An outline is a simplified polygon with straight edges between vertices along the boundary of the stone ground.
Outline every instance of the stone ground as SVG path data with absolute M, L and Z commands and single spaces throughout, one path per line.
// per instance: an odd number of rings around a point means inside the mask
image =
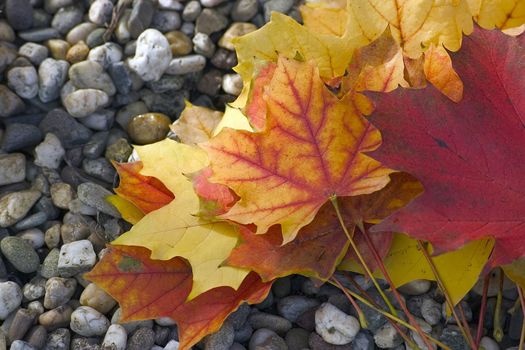
M 80 277 L 95 264 L 105 244 L 130 228 L 104 199 L 114 185 L 115 173 L 110 161 L 125 161 L 131 155 L 131 143 L 146 144 L 163 139 L 188 99 L 194 104 L 220 109 L 239 94 L 243 82 L 231 69 L 237 62 L 230 39 L 260 27 L 268 20 L 271 10 L 286 13 L 300 21 L 295 0 L 128 0 L 0 0 L 0 349 L 174 349 L 178 348 L 176 328 L 168 318 L 120 325 L 118 304 L 108 295 Z M 404 342 L 381 315 L 363 306 L 370 325 L 368 330 L 360 329 L 352 306 L 340 291 L 328 285 L 318 288 L 307 278 L 296 276 L 278 280 L 267 300 L 256 306 L 243 306 L 229 319 L 218 333 L 208 337 L 196 347 L 207 350 L 305 350 L 406 349 Z M 468 349 L 453 321 L 443 318 L 443 298 L 434 285 L 425 281 L 417 281 L 402 289 L 411 312 L 420 319 L 423 328 L 456 350 Z M 496 300 L 495 291 L 490 288 L 484 349 L 516 349 L 523 320 L 521 312 L 512 312 L 517 296 L 512 287 L 504 292 L 501 320 L 506 335 L 499 345 L 491 338 Z M 480 299 L 478 287 L 464 301 L 465 315 L 474 327 L 477 321 Z M 111 20 L 114 7 L 120 14 L 111 37 L 104 37 Z M 358 282 L 377 300 L 379 294 L 357 275 Z

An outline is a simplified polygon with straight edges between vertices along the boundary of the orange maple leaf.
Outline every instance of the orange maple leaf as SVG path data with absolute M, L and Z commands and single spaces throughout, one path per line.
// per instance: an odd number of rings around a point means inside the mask
M 266 128 L 263 132 L 257 133 L 226 129 L 203 146 L 208 152 L 213 173 L 210 180 L 230 187 L 241 198 L 223 218 L 245 224 L 255 223 L 258 233 L 265 233 L 273 224 L 281 224 L 284 244 L 294 239 L 299 229 L 312 221 L 320 207 L 328 200 L 336 196 L 352 196 L 374 192 L 385 186 L 389 180 L 388 174 L 394 172 L 364 154 L 377 148 L 381 143 L 380 133 L 359 113 L 359 99 L 349 95 L 340 100 L 325 87 L 314 64 L 280 58 L 274 74 L 264 94 L 267 110 Z M 362 101 L 369 103 L 364 96 Z

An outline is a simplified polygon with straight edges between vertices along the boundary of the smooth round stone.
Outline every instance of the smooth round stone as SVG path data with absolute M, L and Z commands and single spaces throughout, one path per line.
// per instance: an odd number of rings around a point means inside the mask
M 29 242 L 19 237 L 10 236 L 4 238 L 0 243 L 1 250 L 4 256 L 17 270 L 23 273 L 30 273 L 34 272 L 38 269 L 40 262 L 38 255 Z
M 85 42 L 81 40 L 69 48 L 69 49 L 66 55 L 66 60 L 72 64 L 80 62 L 86 59 L 90 51 L 89 47 L 85 44 Z
M 222 87 L 223 91 L 227 93 L 232 95 L 237 96 L 241 93 L 243 86 L 243 82 L 241 76 L 238 74 L 225 74 L 222 79 Z
M 85 42 L 90 33 L 96 29 L 97 29 L 97 25 L 93 23 L 85 22 L 77 25 L 69 31 L 69 32 L 66 37 L 66 41 L 68 41 L 72 46 L 80 41 L 84 41 Z
M 202 6 L 209 7 L 213 7 L 217 6 L 222 3 L 226 1 L 227 0 L 200 0 L 200 4 L 201 2 Z
M 14 224 L 26 216 L 29 211 L 41 196 L 41 192 L 34 190 L 27 190 L 25 191 L 13 192 L 0 198 L 0 227 L 7 227 Z
M 87 337 L 97 336 L 101 336 L 105 334 L 109 327 L 110 323 L 108 319 L 102 314 L 96 310 L 90 307 L 86 306 L 82 306 L 75 309 L 71 315 L 70 329 L 80 335 Z
M 93 130 L 97 130 L 102 131 L 109 130 L 112 126 L 114 122 L 114 110 L 106 110 L 102 109 L 90 115 L 79 120 L 82 124 Z
M 116 89 L 109 75 L 104 70 L 103 66 L 96 62 L 92 61 L 82 61 L 71 66 L 69 70 L 69 77 L 71 82 L 79 89 L 97 89 L 103 91 L 110 96 L 114 95 L 116 93 Z
M 30 282 L 25 284 L 22 290 L 24 298 L 30 301 L 37 300 L 45 295 L 45 287 L 46 279 L 41 277 L 37 276 L 30 280 Z
M 82 168 L 87 174 L 104 181 L 110 184 L 114 180 L 116 173 L 114 168 L 111 164 L 107 159 L 101 157 L 96 159 L 84 159 L 82 163 Z
M 202 76 L 197 85 L 197 90 L 200 92 L 209 96 L 216 96 L 221 88 L 222 82 L 222 72 L 215 69 L 211 69 Z
M 18 233 L 17 236 L 23 239 L 29 243 L 34 249 L 38 249 L 44 246 L 44 234 L 40 229 L 36 228 L 30 228 Z M 37 213 L 33 215 L 37 215 L 40 213 Z M 42 223 L 46 221 L 44 219 Z
M 73 188 L 67 183 L 60 182 L 51 185 L 50 190 L 51 198 L 54 205 L 59 208 L 64 209 L 69 209 L 69 204 L 73 199 L 75 195 Z
M 222 350 L 226 350 L 230 348 L 234 341 L 234 329 L 230 323 L 226 322 L 222 326 L 218 331 L 205 337 L 203 341 L 205 350 L 215 350 L 213 349 Z
M 422 301 L 420 310 L 422 316 L 425 321 L 431 325 L 437 325 L 440 321 L 442 316 L 441 309 L 441 305 L 432 299 L 431 298 L 427 298 Z
M 200 54 L 208 58 L 211 58 L 215 52 L 216 48 L 216 46 L 208 35 L 204 33 L 198 33 L 193 37 L 192 41 L 194 45 L 193 50 L 198 54 Z
M 387 323 L 377 330 L 374 335 L 374 341 L 377 346 L 382 349 L 388 348 L 386 349 L 395 348 L 403 343 L 403 339 L 396 330 L 391 324 Z
M 279 334 L 284 334 L 292 328 L 292 323 L 286 319 L 282 317 L 262 312 L 251 314 L 248 321 L 254 329 L 266 328 L 274 331 Z
M 76 5 L 64 7 L 59 9 L 57 13 L 55 14 L 51 23 L 52 27 L 59 31 L 62 34 L 66 34 L 74 27 L 82 21 L 83 15 L 83 8 Z
M 62 60 L 56 60 L 52 58 L 46 58 L 41 64 L 38 71 L 39 77 L 39 92 L 38 94 L 41 101 L 45 103 L 50 102 L 58 98 L 60 94 L 60 90 L 66 80 L 69 67 L 69 62 Z
M 10 154 L 0 154 L 0 186 L 19 182 L 24 180 L 26 175 L 26 159 L 23 153 L 12 153 Z
M 133 150 L 129 144 L 126 139 L 122 138 L 112 144 L 107 147 L 105 154 L 105 158 L 111 161 L 123 162 L 127 161 Z
M 59 60 L 65 60 L 66 58 L 67 52 L 70 47 L 70 45 L 67 41 L 59 39 L 51 39 L 45 42 L 46 46 L 49 50 L 53 58 Z
M 251 23 L 241 22 L 235 22 L 229 27 L 220 39 L 218 43 L 219 46 L 229 50 L 236 50 L 232 42 L 236 38 L 242 36 L 257 30 L 257 26 Z
M 95 89 L 80 89 L 73 92 L 66 97 L 63 102 L 65 107 L 70 115 L 76 118 L 83 118 L 93 113 L 107 105 L 109 101 L 109 96 L 103 91 Z
M 60 253 L 59 249 L 53 247 L 44 260 L 42 264 L 42 267 L 40 272 L 41 276 L 47 278 L 58 277 L 58 262 Z
M 99 132 L 95 133 L 86 145 L 84 145 L 82 152 L 85 157 L 91 159 L 97 159 L 103 154 L 106 147 L 109 134 L 108 132 Z
M 191 39 L 187 35 L 180 31 L 171 31 L 165 34 L 165 35 L 170 45 L 172 52 L 173 56 L 183 56 L 191 53 L 193 45 Z
M 262 328 L 254 332 L 249 342 L 249 350 L 269 349 L 276 350 L 288 350 L 286 343 L 283 339 L 274 332 L 268 329 Z
M 58 137 L 51 133 L 47 133 L 44 141 L 37 146 L 34 151 L 35 157 L 35 164 L 42 167 L 53 169 L 57 169 L 59 166 L 65 154 L 65 150 L 64 150 Z
M 0 45 L 0 73 L 3 73 L 5 69 L 17 59 L 17 52 L 14 47 Z
M 304 329 L 300 328 L 292 328 L 286 333 L 285 340 L 289 350 L 301 350 L 309 347 L 309 336 L 310 332 Z
M 0 20 L 0 41 L 13 42 L 15 39 L 15 33 L 12 27 L 4 20 Z
M 44 235 L 44 240 L 47 247 L 51 249 L 56 247 L 59 245 L 60 239 L 60 224 L 56 224 L 47 229 Z M 49 254 L 48 252 L 48 258 L 51 253 L 51 250 Z M 57 262 L 58 260 L 58 253 L 57 255 Z M 50 277 L 45 277 L 48 278 Z
M 0 110 L 0 117 L 8 117 L 23 112 L 25 108 L 24 102 L 14 93 L 10 89 L 4 85 L 0 85 L 0 106 L 3 106 Z
M 128 95 L 131 91 L 134 85 L 135 81 L 140 80 L 141 84 L 142 82 L 130 69 L 124 62 L 118 62 L 111 64 L 108 68 L 108 72 L 111 76 L 112 80 L 115 85 L 118 92 L 123 95 Z
M 69 326 L 70 321 L 73 310 L 71 306 L 66 304 L 56 308 L 43 313 L 39 316 L 38 320 L 40 324 L 49 330 L 53 330 L 57 328 L 65 327 Z
M 49 112 L 39 125 L 39 129 L 45 134 L 48 133 L 52 133 L 58 137 L 65 148 L 69 149 L 79 145 L 85 144 L 90 139 L 92 132 L 83 125 L 79 123 L 62 109 L 54 109 Z
M 201 4 L 197 0 L 193 0 L 188 2 L 184 8 L 182 15 L 183 20 L 188 22 L 192 22 L 196 20 L 202 10 Z
M 87 59 L 90 61 L 98 62 L 106 70 L 109 66 L 122 60 L 123 52 L 119 45 L 109 42 L 102 45 L 93 48 L 89 53 Z
M 180 31 L 184 33 L 190 37 L 194 37 L 193 36 L 195 32 L 195 26 L 193 22 L 184 22 L 181 27 L 180 30 Z
M 93 48 L 104 44 L 104 35 L 107 29 L 103 28 L 97 28 L 90 32 L 85 41 L 88 46 L 88 47 Z
M 17 30 L 25 30 L 31 28 L 33 24 L 33 9 L 29 0 L 6 0 L 5 5 L 5 15 L 9 23 L 13 29 Z
M 108 313 L 116 304 L 116 301 L 108 294 L 102 289 L 93 283 L 90 283 L 84 290 L 81 295 L 79 300 L 81 305 L 85 306 L 89 306 L 104 314 Z
M 113 194 L 101 186 L 90 182 L 86 182 L 79 185 L 77 189 L 77 193 L 78 197 L 83 203 L 111 216 L 116 217 L 121 217 L 117 209 L 104 199 L 108 196 Z
M 18 52 L 20 56 L 28 58 L 33 64 L 37 66 L 41 64 L 43 60 L 47 58 L 49 51 L 46 46 L 35 43 L 28 42 L 24 44 L 19 48 Z
M 25 41 L 30 42 L 42 42 L 51 39 L 59 38 L 61 34 L 60 34 L 58 30 L 54 28 L 41 28 L 37 29 L 33 29 L 21 32 L 18 32 L 18 36 Z
M 39 8 L 35 8 L 34 10 L 33 8 L 33 28 L 45 28 L 51 26 L 52 16 L 43 9 Z
M 182 75 L 190 73 L 197 72 L 203 70 L 206 64 L 206 58 L 201 55 L 190 55 L 182 57 L 176 58 L 171 61 L 167 70 L 166 71 L 167 74 L 178 75 Z
M 20 288 L 17 283 L 10 281 L 5 282 L 0 282 L 0 295 L 2 296 L 0 299 L 0 320 L 4 320 L 15 310 L 19 307 L 23 298 L 22 292 Z
M 131 14 L 127 24 L 128 24 L 128 29 L 133 39 L 134 38 L 138 38 L 145 29 L 149 27 L 153 18 L 155 11 L 155 4 L 150 0 L 138 0 L 134 2 Z
M 247 21 L 254 17 L 257 13 L 258 9 L 258 4 L 257 0 L 237 0 L 234 4 L 231 13 L 231 18 L 235 21 Z
M 113 3 L 109 0 L 95 0 L 91 5 L 89 9 L 88 16 L 89 20 L 94 23 L 101 26 L 105 25 L 110 23 L 113 9 Z
M 45 287 L 46 291 L 44 299 L 44 307 L 47 309 L 52 309 L 65 304 L 70 300 L 74 293 L 77 285 L 77 281 L 73 278 L 52 277 L 46 281 L 46 285 Z
M 497 342 L 491 338 L 486 336 L 484 337 L 482 337 L 479 344 L 481 349 L 482 346 L 485 350 L 500 350 L 500 348 Z
M 425 293 L 429 290 L 431 286 L 431 282 L 427 280 L 415 280 L 410 282 L 409 282 L 398 288 L 397 287 L 398 291 L 404 294 L 414 296 L 420 295 Z
M 135 52 L 135 56 L 128 61 L 129 67 L 133 70 L 145 81 L 151 81 L 158 80 L 166 70 L 168 67 L 172 58 L 172 55 L 168 40 L 158 31 L 154 29 L 148 29 L 141 33 L 137 41 L 137 47 Z
M 296 295 L 292 295 L 281 299 L 277 304 L 277 309 L 279 314 L 285 318 L 292 322 L 296 322 L 300 315 L 311 309 L 316 308 L 320 304 L 318 300 L 301 296 Z
M 159 113 L 148 113 L 134 117 L 128 125 L 127 129 L 132 141 L 138 144 L 150 144 L 164 139 L 170 129 L 171 120 L 166 115 Z
M 315 322 L 316 332 L 328 343 L 336 345 L 344 345 L 351 342 L 360 330 L 360 325 L 358 320 L 354 317 L 346 314 L 331 304 L 329 303 L 323 303 L 317 310 L 315 314 Z
M 127 333 L 124 327 L 120 326 L 122 325 L 115 324 L 110 325 L 102 342 L 102 347 L 105 349 L 122 350 L 126 350 L 127 338 Z
M 130 9 L 125 9 L 121 17 L 118 22 L 114 32 L 115 37 L 118 43 L 123 44 L 124 44 L 128 43 L 131 39 L 131 34 L 128 29 L 128 24 L 127 24 L 131 15 L 132 10 Z
M 35 97 L 38 93 L 38 75 L 36 69 L 32 66 L 28 66 L 26 67 L 16 67 L 9 70 L 7 76 L 8 86 L 19 96 L 26 99 L 31 99 Z
M 60 8 L 71 5 L 73 4 L 75 0 L 44 0 L 44 7 L 45 11 L 51 14 L 53 14 L 57 12 Z
M 28 332 L 25 338 L 27 342 L 35 348 L 37 349 L 41 349 L 45 346 L 47 338 L 47 331 L 43 326 L 37 325 L 38 326 L 33 326 Z
M 175 30 L 181 27 L 181 19 L 179 13 L 175 11 L 157 11 L 154 16 L 151 25 L 151 27 L 158 30 L 163 33 Z

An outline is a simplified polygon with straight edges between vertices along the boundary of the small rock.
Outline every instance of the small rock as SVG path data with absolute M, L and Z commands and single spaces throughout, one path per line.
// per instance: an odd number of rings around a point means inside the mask
M 234 4 L 232 9 L 231 16 L 234 21 L 241 21 L 239 22 L 247 21 L 254 17 L 257 13 L 258 9 L 258 4 L 257 0 L 237 0 Z
M 87 337 L 98 336 L 104 335 L 108 329 L 110 325 L 109 321 L 104 315 L 92 308 L 87 306 L 83 306 L 76 308 L 71 315 L 70 328 L 72 330 L 80 335 Z
M 63 102 L 65 107 L 70 115 L 76 118 L 82 118 L 87 116 L 95 112 L 101 108 L 107 105 L 109 101 L 109 96 L 103 91 L 95 89 L 81 89 L 73 92 L 67 96 Z
M 81 89 L 95 89 L 102 90 L 110 96 L 114 95 L 116 93 L 116 89 L 109 75 L 104 72 L 104 68 L 99 63 L 92 61 L 82 61 L 71 66 L 69 70 L 69 78 L 76 88 Z
M 226 322 L 222 326 L 217 332 L 209 335 L 204 339 L 204 350 L 228 350 L 234 342 L 234 331 L 233 327 L 230 323 Z
M 59 182 L 51 185 L 50 191 L 53 204 L 59 208 L 64 209 L 69 209 L 69 203 L 73 200 L 74 196 L 74 192 L 71 186 L 67 183 Z
M 109 66 L 122 60 L 123 52 L 119 45 L 111 42 L 108 42 L 93 48 L 89 53 L 87 59 L 91 61 L 99 63 L 106 70 Z
M 40 123 L 39 128 L 44 134 L 51 133 L 59 138 L 64 148 L 69 149 L 79 145 L 85 144 L 90 139 L 92 132 L 86 127 L 79 123 L 62 109 L 55 109 L 50 111 Z
M 238 74 L 225 74 L 222 79 L 222 87 L 223 91 L 229 94 L 236 96 L 240 95 L 241 92 L 243 87 L 243 82 L 241 76 Z
M 29 190 L 24 191 L 14 192 L 4 196 L 0 200 L 0 227 L 7 227 L 13 225 L 25 216 L 40 197 L 41 193 L 39 191 Z
M 26 283 L 22 289 L 23 295 L 26 300 L 31 301 L 38 299 L 44 296 L 45 292 L 45 287 L 46 279 L 41 277 L 37 276 L 30 280 L 30 282 Z
M 20 56 L 28 58 L 35 66 L 38 66 L 47 58 L 49 50 L 44 45 L 36 44 L 38 43 L 27 42 L 19 48 L 18 52 Z
M 3 135 L 1 145 L 2 150 L 9 152 L 20 150 L 37 145 L 41 141 L 43 136 L 41 132 L 36 126 L 28 124 L 16 123 L 11 123 L 7 125 L 7 126 Z M 25 173 L 25 169 L 23 172 Z
M 232 42 L 235 38 L 239 37 L 254 31 L 257 30 L 257 26 L 251 23 L 243 22 L 235 22 L 228 28 L 221 38 L 218 43 L 219 46 L 229 50 L 234 50 L 235 48 Z
M 300 328 L 292 328 L 286 333 L 285 340 L 289 350 L 301 350 L 305 349 L 309 347 L 309 334 L 311 333 L 304 329 Z
M 120 214 L 117 209 L 106 201 L 105 197 L 112 195 L 112 193 L 101 186 L 94 183 L 87 182 L 79 185 L 77 189 L 77 194 L 79 199 L 84 203 L 89 206 L 93 207 L 102 212 L 115 217 L 119 218 Z
M 40 273 L 42 277 L 48 278 L 57 277 L 59 276 L 58 269 L 58 262 L 60 255 L 60 250 L 56 248 L 53 248 L 48 254 L 44 260 Z
M 151 27 L 158 30 L 163 33 L 175 30 L 181 27 L 181 19 L 179 13 L 175 11 L 157 11 L 154 16 L 151 25 Z
M 25 156 L 21 153 L 12 153 L 10 154 L 0 154 L 0 186 L 19 182 L 24 180 L 26 175 L 26 160 Z
M 97 28 L 92 31 L 89 34 L 85 40 L 86 44 L 91 48 L 95 48 L 96 47 L 104 44 L 104 35 L 106 31 L 106 28 Z
M 179 350 L 179 342 L 173 339 L 172 339 L 165 345 L 164 350 Z M 231 347 L 230 350 L 232 350 Z
M 424 299 L 421 305 L 421 314 L 425 321 L 432 325 L 437 325 L 440 321 L 442 316 L 441 309 L 441 305 L 433 300 L 429 298 Z
M 137 41 L 137 48 L 135 52 L 135 56 L 128 61 L 129 67 L 134 71 L 145 81 L 159 80 L 168 67 L 172 58 L 171 48 L 167 39 L 158 31 L 154 29 L 148 29 L 141 33 Z
M 111 324 L 108 329 L 102 343 L 102 349 L 107 350 L 125 350 L 127 342 L 127 333 L 125 329 L 121 325 L 115 324 Z
M 94 283 L 90 283 L 84 290 L 81 295 L 79 300 L 81 305 L 85 306 L 89 306 L 104 314 L 108 313 L 116 304 L 116 301 L 108 294 Z
M 197 0 L 193 0 L 188 2 L 184 8 L 182 15 L 183 20 L 187 22 L 191 22 L 195 21 L 201 12 L 202 10 L 201 4 Z
M 473 314 L 470 305 L 464 300 L 459 303 L 461 304 L 455 306 L 456 311 L 458 312 L 460 305 L 463 310 L 464 315 L 467 322 L 473 321 L 472 320 Z M 447 323 L 452 323 L 452 324 L 456 323 L 456 319 L 451 315 L 447 318 L 446 312 L 447 308 L 448 307 L 446 302 L 443 302 L 441 310 L 443 319 L 447 319 Z
M 65 277 L 71 277 L 79 273 L 88 271 L 95 265 L 96 259 L 96 255 L 94 251 L 91 242 L 87 240 L 82 240 L 69 243 L 63 245 L 60 250 L 60 254 L 58 262 L 58 271 L 60 276 Z
M 119 162 L 123 162 L 127 161 L 133 150 L 129 144 L 126 139 L 122 138 L 112 144 L 107 147 L 105 154 L 106 159 L 111 161 L 113 160 Z
M 262 312 L 258 312 L 250 315 L 249 320 L 250 325 L 255 329 L 266 328 L 271 330 L 279 334 L 284 334 L 292 328 L 292 323 L 286 319 L 282 317 Z
M 38 319 L 39 323 L 43 326 L 49 331 L 59 328 L 64 327 L 69 325 L 71 317 L 73 310 L 70 305 L 66 304 L 58 307 L 54 309 L 48 311 L 41 314 Z
M 38 71 L 39 77 L 39 90 L 38 94 L 41 101 L 45 103 L 52 101 L 58 98 L 60 94 L 60 89 L 66 81 L 67 76 L 67 72 L 69 68 L 69 62 L 62 60 L 56 60 L 52 58 L 46 58 L 41 64 Z
M 22 292 L 19 286 L 14 282 L 9 281 L 5 282 L 0 282 L 0 320 L 4 320 L 15 310 L 20 306 L 23 296 Z
M 237 64 L 237 60 L 235 52 L 221 48 L 219 48 L 211 59 L 210 61 L 212 65 L 220 69 L 226 70 L 230 70 Z
M 95 0 L 91 5 L 89 9 L 88 16 L 89 20 L 94 23 L 101 26 L 105 25 L 110 23 L 112 15 L 113 7 L 113 3 L 109 0 Z
M 390 323 L 386 323 L 388 324 L 383 325 L 380 329 L 375 332 L 374 337 L 375 344 L 381 349 L 385 349 L 395 348 L 403 343 L 403 339 L 396 330 Z
M 132 38 L 138 38 L 150 25 L 154 15 L 155 11 L 155 6 L 152 0 L 139 0 L 134 3 L 127 25 Z
M 70 30 L 82 21 L 83 15 L 83 8 L 80 6 L 73 5 L 60 8 L 54 16 L 51 24 L 58 32 L 62 34 L 66 34 Z
M 70 47 L 70 45 L 67 41 L 59 39 L 51 39 L 47 41 L 46 42 L 46 46 L 49 48 L 51 55 L 54 59 L 61 60 L 66 60 L 67 53 Z
M 133 87 L 135 73 L 131 71 L 131 69 L 123 62 L 112 63 L 108 68 L 108 71 L 115 85 L 118 92 L 122 94 L 129 94 Z
M 154 331 L 150 328 L 146 327 L 141 327 L 134 332 L 129 339 L 127 346 L 127 350 L 135 350 L 150 349 L 154 344 L 155 339 L 155 335 Z
M 350 343 L 354 338 L 361 328 L 358 320 L 352 316 L 346 314 L 329 303 L 324 303 L 317 310 L 315 314 L 316 330 L 317 333 L 322 336 L 323 340 L 331 344 L 338 345 L 344 345 Z
M 8 86 L 19 96 L 26 99 L 31 99 L 38 95 L 38 75 L 36 69 L 32 66 L 28 66 L 26 67 L 16 67 L 9 70 L 7 76 Z
M 210 9 L 206 8 L 201 12 L 196 21 L 196 25 L 195 29 L 197 33 L 202 33 L 208 35 L 224 29 L 228 26 L 228 19 L 223 15 L 214 9 Z
M 500 348 L 497 342 L 491 338 L 486 336 L 485 336 L 483 337 L 482 337 L 479 344 L 480 348 L 484 348 L 484 350 L 500 350 Z
M 16 313 L 8 331 L 8 338 L 10 342 L 14 342 L 16 340 L 21 340 L 33 324 L 35 317 L 33 313 L 26 309 L 19 309 Z
M 197 90 L 200 92 L 209 96 L 216 96 L 221 88 L 222 82 L 222 72 L 216 69 L 212 69 L 207 72 L 202 76 L 197 85 Z
M 274 332 L 268 329 L 261 328 L 253 333 L 249 343 L 249 350 L 288 350 L 286 343 L 283 339 Z
M 44 216 L 39 222 L 35 222 L 35 225 L 26 225 L 29 226 L 33 226 L 28 229 L 24 227 L 24 231 L 18 233 L 17 236 L 25 240 L 35 249 L 40 249 L 44 244 L 44 236 L 43 232 L 39 229 L 34 227 L 44 223 L 46 221 L 46 217 L 45 213 L 41 213 L 32 214 L 32 217 L 39 216 Z M 21 220 L 15 227 L 18 229 L 21 222 Z M 28 216 L 24 221 L 30 218 Z
M 193 37 L 192 41 L 194 45 L 193 48 L 195 52 L 209 58 L 211 58 L 215 52 L 216 46 L 208 35 L 204 33 L 198 33 Z
M 285 318 L 292 322 L 296 322 L 299 316 L 305 312 L 309 310 L 317 307 L 320 303 L 315 299 L 308 298 L 301 296 L 296 295 L 292 295 L 284 298 L 278 301 L 277 306 L 278 313 Z
M 45 137 L 44 141 L 37 146 L 34 151 L 35 157 L 35 164 L 42 167 L 53 169 L 57 169 L 59 166 L 65 154 L 65 151 L 61 144 L 60 140 L 52 133 L 47 133 Z
M 45 346 L 45 350 L 66 350 L 70 349 L 70 331 L 65 328 L 60 328 L 48 334 L 47 340 Z
M 431 282 L 427 280 L 415 280 L 410 282 L 409 282 L 398 288 L 397 287 L 398 291 L 404 294 L 414 296 L 420 295 L 425 293 L 429 290 L 431 286 Z
M 15 41 L 15 33 L 12 27 L 4 20 L 0 20 L 0 41 L 11 42 Z
M 19 271 L 25 273 L 30 273 L 37 270 L 40 262 L 39 257 L 29 242 L 19 237 L 10 236 L 4 238 L 0 243 L 1 250 L 6 259 Z
M 46 283 L 46 291 L 44 301 L 44 307 L 48 309 L 52 309 L 62 305 L 66 303 L 70 300 L 74 293 L 77 285 L 77 281 L 72 278 L 67 278 L 53 277 L 48 279 Z
M 66 60 L 72 64 L 74 64 L 82 61 L 86 59 L 90 51 L 89 47 L 86 45 L 84 41 L 81 40 L 77 42 L 77 43 L 70 47 L 66 55 Z
M 106 131 L 110 129 L 113 126 L 114 122 L 115 111 L 112 110 L 102 109 L 90 115 L 79 120 L 82 124 L 93 130 Z
M 44 346 L 46 342 L 47 338 L 47 331 L 43 326 L 39 325 L 32 327 L 27 334 L 25 338 L 28 343 L 37 349 L 42 349 Z
M 180 31 L 171 31 L 167 33 L 166 32 L 165 36 L 169 43 L 173 56 L 183 56 L 191 53 L 192 49 L 192 40 L 184 33 Z
M 132 141 L 138 144 L 150 144 L 161 140 L 165 138 L 170 128 L 171 121 L 168 116 L 161 113 L 149 113 L 135 116 L 128 125 L 127 130 Z
M 21 32 L 18 32 L 18 36 L 22 39 L 27 42 L 42 42 L 51 39 L 58 38 L 60 37 L 60 33 L 57 29 L 53 28 L 41 28 L 37 29 L 33 29 Z
M 5 5 L 5 15 L 8 22 L 14 30 L 25 30 L 31 28 L 33 24 L 33 9 L 29 0 L 6 0 Z
M 10 350 L 37 350 L 37 349 L 33 347 L 33 346 L 26 342 L 21 340 L 15 340 L 11 345 Z
M 22 112 L 25 108 L 24 102 L 14 93 L 10 89 L 4 85 L 0 85 L 0 106 L 3 106 L 0 110 L 0 117 L 8 117 Z
M 461 332 L 456 326 L 449 326 L 444 328 L 442 333 L 439 339 L 440 341 L 454 350 L 469 350 L 470 346 L 468 345 Z
M 270 20 L 271 14 L 273 11 L 281 13 L 286 13 L 291 10 L 294 4 L 294 0 L 270 0 L 266 2 L 265 2 L 263 6 L 264 12 L 264 18 L 267 23 Z
M 117 308 L 113 314 L 111 321 L 112 324 L 119 324 L 124 327 L 127 333 L 130 334 L 134 332 L 137 329 L 141 327 L 152 328 L 153 326 L 153 321 L 151 320 L 135 321 L 125 323 L 121 323 L 120 321 L 121 309 Z
M 66 40 L 72 45 L 74 45 L 81 41 L 85 42 L 90 33 L 97 29 L 97 25 L 88 22 L 84 22 L 84 23 L 79 24 L 69 31 L 69 32 L 66 37 Z
M 206 58 L 201 55 L 189 55 L 182 57 L 178 58 L 174 58 L 170 63 L 168 68 L 166 71 L 167 74 L 178 75 L 182 75 L 190 73 L 197 72 L 203 70 L 206 64 Z

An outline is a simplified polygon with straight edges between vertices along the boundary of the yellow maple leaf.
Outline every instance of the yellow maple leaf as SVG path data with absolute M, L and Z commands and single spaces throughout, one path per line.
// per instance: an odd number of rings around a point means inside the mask
M 521 259 L 515 260 L 512 264 L 504 265 L 503 264 L 502 268 L 508 278 L 525 290 L 525 258 Z
M 124 198 L 118 195 L 111 195 L 107 197 L 106 196 L 106 200 L 114 206 L 115 206 L 122 216 L 123 219 L 132 224 L 136 224 L 141 219 L 144 217 L 144 213 L 136 206 L 131 202 Z
M 472 15 L 476 21 L 482 28 L 489 29 L 497 28 L 504 31 L 515 28 L 521 27 L 525 22 L 525 0 L 467 0 Z M 520 33 L 516 33 L 513 35 L 517 35 Z
M 432 257 L 433 262 L 444 285 L 454 304 L 457 304 L 476 283 L 492 251 L 494 244 L 494 239 L 483 239 L 470 242 L 458 250 Z M 417 279 L 436 280 L 430 266 L 418 246 L 417 241 L 403 234 L 396 233 L 389 252 L 384 259 L 384 265 L 396 288 Z M 352 260 L 346 260 L 340 265 L 339 269 L 363 273 L 362 267 Z M 375 271 L 374 275 L 379 278 L 384 278 L 380 271 Z
M 168 260 L 176 256 L 186 258 L 192 267 L 193 277 L 193 287 L 189 298 L 193 298 L 206 291 L 219 286 L 229 286 L 237 290 L 249 271 L 243 269 L 221 266 L 237 243 L 238 235 L 233 226 L 223 221 L 212 222 L 195 215 L 199 210 L 199 198 L 195 193 L 189 179 L 184 174 L 194 173 L 209 165 L 206 153 L 197 147 L 182 144 L 167 139 L 151 145 L 134 147 L 143 163 L 142 175 L 156 177 L 175 195 L 175 199 L 163 207 L 148 214 L 127 232 L 111 243 L 118 245 L 141 246 L 152 250 L 151 259 Z
M 222 112 L 199 106 L 195 106 L 188 101 L 186 101 L 185 108 L 178 119 L 172 124 L 171 129 L 183 143 L 194 145 L 209 140 L 212 136 L 213 131 L 221 120 L 223 115 Z

